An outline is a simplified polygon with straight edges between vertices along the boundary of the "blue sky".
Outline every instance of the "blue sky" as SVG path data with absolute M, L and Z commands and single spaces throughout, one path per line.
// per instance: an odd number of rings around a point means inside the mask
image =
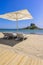
M 43 0 L 0 0 L 0 15 L 5 13 L 12 12 L 25 9 L 28 9 L 29 13 L 30 12 L 34 19 L 30 20 L 26 20 L 20 21 L 18 23 L 19 28 L 23 27 L 27 27 L 28 26 L 32 23 L 35 23 L 38 27 L 43 28 Z M 11 21 L 3 19 L 0 18 L 0 28 L 10 28 L 15 29 L 16 27 L 16 22 Z

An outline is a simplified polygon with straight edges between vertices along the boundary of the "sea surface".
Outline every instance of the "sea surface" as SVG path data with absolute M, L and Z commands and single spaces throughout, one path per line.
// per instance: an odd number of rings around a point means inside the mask
M 12 32 L 16 33 L 17 32 L 21 32 L 27 34 L 43 34 L 43 30 L 22 30 L 10 29 L 0 29 L 0 32 Z

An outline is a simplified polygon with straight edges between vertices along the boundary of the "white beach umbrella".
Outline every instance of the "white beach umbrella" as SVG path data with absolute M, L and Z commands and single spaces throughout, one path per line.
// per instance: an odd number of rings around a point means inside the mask
M 9 20 L 16 21 L 17 23 L 17 31 L 18 29 L 18 20 L 22 20 L 31 19 L 33 18 L 29 12 L 29 11 L 25 9 L 26 10 L 22 10 L 14 12 L 6 13 L 2 15 L 0 15 L 0 18 L 8 19 Z

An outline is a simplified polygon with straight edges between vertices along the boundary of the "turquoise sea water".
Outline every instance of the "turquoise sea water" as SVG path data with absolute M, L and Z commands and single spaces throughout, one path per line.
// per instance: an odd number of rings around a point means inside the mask
M 19 33 L 20 32 L 27 34 L 43 34 L 43 30 L 18 30 Z M 17 30 L 13 29 L 0 29 L 0 32 L 15 32 L 13 33 L 17 32 Z

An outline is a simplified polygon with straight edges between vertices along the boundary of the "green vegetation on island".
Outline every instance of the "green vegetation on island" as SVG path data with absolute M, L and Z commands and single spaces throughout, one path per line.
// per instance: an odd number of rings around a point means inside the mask
M 21 29 L 42 29 L 38 27 L 33 23 L 31 23 L 30 26 L 29 26 Z

